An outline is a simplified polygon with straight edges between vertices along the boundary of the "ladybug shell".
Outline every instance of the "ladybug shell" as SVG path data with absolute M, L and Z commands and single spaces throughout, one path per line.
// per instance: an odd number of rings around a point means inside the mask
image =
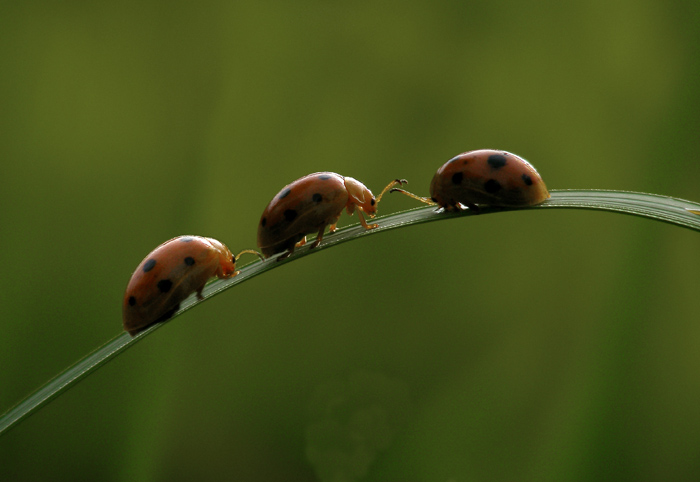
M 517 207 L 538 204 L 551 197 L 541 177 L 532 165 L 522 158 L 506 151 L 486 150 L 477 150 L 463 153 L 446 162 L 437 172 L 433 178 L 430 187 L 431 199 L 448 210 L 456 209 L 457 202 L 473 208 L 475 204 L 484 204 L 507 207 Z
M 235 260 L 227 247 L 215 239 L 196 236 L 180 236 L 163 243 L 150 253 L 137 267 L 130 280 L 125 293 L 123 303 L 123 321 L 124 329 L 133 335 L 155 322 L 163 321 L 171 317 L 179 308 L 181 302 L 194 292 L 199 294 L 210 277 L 229 278 L 235 273 Z
M 330 172 L 318 172 L 303 177 L 284 187 L 270 202 L 262 214 L 258 227 L 258 246 L 266 258 L 293 248 L 295 244 L 309 234 L 336 223 L 348 201 L 348 194 L 343 176 Z

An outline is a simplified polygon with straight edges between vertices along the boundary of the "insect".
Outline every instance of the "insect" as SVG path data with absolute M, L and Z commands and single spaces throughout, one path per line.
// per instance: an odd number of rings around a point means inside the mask
M 258 225 L 258 246 L 265 258 L 286 251 L 278 260 L 284 259 L 292 254 L 295 248 L 306 244 L 306 234 L 318 233 L 316 239 L 311 246 L 312 249 L 321 243 L 326 226 L 330 226 L 330 233 L 334 232 L 343 207 L 351 216 L 356 209 L 361 224 L 366 229 L 376 228 L 378 224 L 367 224 L 362 214 L 363 212 L 373 218 L 376 214 L 377 205 L 386 191 L 395 186 L 405 184 L 406 180 L 394 180 L 375 198 L 370 190 L 362 183 L 350 177 L 345 177 L 332 172 L 318 172 L 303 177 L 286 186 L 272 199 L 263 212 Z
M 234 257 L 228 248 L 216 239 L 197 236 L 179 236 L 162 244 L 155 249 L 138 265 L 129 282 L 123 299 L 123 328 L 133 336 L 151 324 L 167 320 L 179 309 L 180 303 L 192 293 L 196 293 L 198 299 L 203 299 L 202 291 L 207 281 L 215 276 L 221 279 L 231 278 L 239 273 L 234 265 L 240 255 L 246 253 L 261 255 L 254 250 L 245 250 Z
M 436 204 L 448 211 L 462 210 L 464 206 L 478 213 L 478 204 L 507 207 L 520 207 L 538 204 L 548 199 L 550 195 L 542 179 L 533 166 L 524 159 L 514 154 L 505 151 L 489 150 L 476 150 L 463 153 L 451 159 L 438 169 L 430 184 L 430 199 L 420 197 L 401 189 L 395 188 L 390 191 L 401 192 L 422 202 L 429 204 Z

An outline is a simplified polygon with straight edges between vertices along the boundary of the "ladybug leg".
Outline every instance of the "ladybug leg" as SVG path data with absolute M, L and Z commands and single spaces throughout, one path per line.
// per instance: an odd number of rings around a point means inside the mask
M 467 203 L 466 205 L 469 210 L 475 214 L 479 214 L 480 212 L 480 211 L 479 207 L 475 204 L 471 203 Z
M 310 249 L 312 249 L 316 247 L 321 243 L 325 229 L 326 226 L 324 224 L 319 230 L 316 240 L 311 244 Z
M 306 236 L 303 236 L 300 241 L 296 242 L 294 238 L 289 239 L 285 244 L 287 251 L 277 258 L 278 262 L 283 260 L 289 257 L 294 253 L 294 249 L 298 246 L 302 246 L 306 241 Z
M 293 254 L 295 246 L 293 245 L 288 249 L 289 250 L 277 258 L 277 260 L 278 262 L 283 260 L 287 258 Z
M 378 227 L 378 224 L 368 224 L 365 220 L 361 210 L 357 211 L 360 222 L 365 229 L 370 230 L 368 229 L 373 229 Z
M 281 261 L 287 258 L 293 254 L 295 248 L 300 247 L 306 244 L 306 236 L 302 236 L 299 242 L 294 242 L 295 238 L 290 238 L 285 244 L 287 247 L 287 251 L 283 254 L 277 258 L 277 261 Z
M 335 232 L 337 224 L 339 220 L 342 213 L 342 209 L 336 216 L 332 216 L 327 219 L 326 221 L 330 226 L 330 230 L 329 228 L 330 233 L 331 233 Z M 354 209 L 354 204 L 350 205 L 347 205 L 346 208 L 348 210 L 348 214 L 352 216 L 352 212 Z M 352 205 L 352 209 L 351 211 L 351 207 Z
M 452 200 L 444 207 L 446 212 L 459 212 L 464 211 L 468 208 L 471 212 L 472 211 L 477 215 L 479 211 L 477 206 L 471 203 L 466 204 L 466 205 L 456 201 Z

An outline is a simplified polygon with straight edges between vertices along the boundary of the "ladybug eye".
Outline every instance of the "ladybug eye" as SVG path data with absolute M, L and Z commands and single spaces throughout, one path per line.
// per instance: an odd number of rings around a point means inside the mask
M 375 198 L 372 198 L 370 203 L 372 207 L 373 206 L 377 203 L 376 202 Z

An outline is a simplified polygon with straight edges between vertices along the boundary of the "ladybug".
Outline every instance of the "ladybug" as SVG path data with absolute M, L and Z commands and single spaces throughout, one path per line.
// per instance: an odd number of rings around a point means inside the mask
M 192 293 L 196 293 L 198 299 L 203 299 L 202 290 L 209 279 L 215 276 L 222 279 L 230 278 L 238 274 L 235 265 L 237 259 L 224 244 L 215 239 L 197 236 L 179 236 L 162 244 L 155 249 L 140 263 L 130 279 L 123 299 L 123 328 L 133 336 L 151 324 L 167 320 L 179 309 L 180 303 Z M 260 254 L 252 250 L 245 250 L 238 254 L 248 253 Z
M 284 259 L 292 254 L 295 248 L 306 244 L 306 234 L 318 233 L 316 239 L 311 246 L 312 249 L 320 244 L 326 227 L 330 225 L 330 232 L 333 232 L 344 207 L 350 216 L 357 209 L 360 222 L 365 229 L 377 228 L 378 224 L 367 224 L 362 214 L 363 212 L 373 218 L 376 214 L 377 205 L 385 192 L 396 185 L 401 185 L 408 181 L 395 179 L 375 198 L 370 190 L 363 184 L 355 179 L 330 172 L 317 172 L 303 177 L 286 186 L 272 199 L 263 212 L 258 225 L 258 246 L 265 257 L 285 252 L 278 260 Z
M 505 151 L 484 149 L 462 153 L 451 159 L 438 169 L 432 180 L 430 187 L 430 200 L 415 195 L 401 189 L 392 189 L 429 204 L 436 204 L 448 211 L 455 211 L 463 209 L 462 205 L 478 213 L 477 204 L 506 207 L 522 207 L 538 204 L 548 199 L 550 195 L 542 179 L 533 166 L 524 159 L 514 154 Z

